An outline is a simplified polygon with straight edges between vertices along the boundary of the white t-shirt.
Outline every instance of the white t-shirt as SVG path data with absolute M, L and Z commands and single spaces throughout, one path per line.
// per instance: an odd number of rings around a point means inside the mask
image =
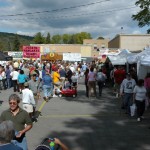
M 33 92 L 27 88 L 26 88 L 22 90 L 22 102 L 25 103 L 33 105 L 35 105 L 35 100 L 34 99 Z
M 18 78 L 19 72 L 15 71 L 14 71 L 9 74 L 12 76 L 12 80 L 18 80 Z
M 134 91 L 133 89 L 133 93 L 135 93 L 135 100 L 142 101 L 146 99 L 146 88 L 144 86 L 140 87 L 139 86 L 135 86 Z

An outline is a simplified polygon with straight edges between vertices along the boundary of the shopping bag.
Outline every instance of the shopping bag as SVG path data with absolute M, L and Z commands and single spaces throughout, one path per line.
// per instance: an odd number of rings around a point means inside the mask
M 131 116 L 135 116 L 136 109 L 136 105 L 134 104 L 133 103 L 130 107 L 130 110 Z

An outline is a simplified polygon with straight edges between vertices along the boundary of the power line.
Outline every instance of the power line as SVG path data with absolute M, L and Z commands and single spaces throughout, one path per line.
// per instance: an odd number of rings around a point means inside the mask
M 71 9 L 75 9 L 76 8 L 88 6 L 93 5 L 104 2 L 111 1 L 109 0 L 102 0 L 104 1 L 99 1 L 86 4 L 74 6 L 62 8 L 60 9 L 56 9 L 48 11 L 49 10 L 36 12 L 23 13 L 11 15 L 0 15 L 0 17 L 7 17 L 5 16 L 12 17 L 17 16 L 30 15 L 43 13 L 47 13 L 61 11 Z
M 72 15 L 70 16 L 71 15 L 66 16 L 68 15 L 64 16 L 59 16 L 51 17 L 53 16 L 48 16 L 44 17 L 46 16 L 40 17 L 34 17 L 28 18 L 14 19 L 15 18 L 11 19 L 13 18 L 9 19 L 0 19 L 1 20 L 22 20 L 37 19 L 44 19 L 48 18 L 56 20 L 62 18 L 69 18 L 83 16 L 94 15 L 98 13 L 104 14 L 105 13 L 110 13 L 120 11 L 129 9 L 136 8 L 136 6 L 130 6 L 132 7 L 128 7 L 116 9 L 105 11 L 97 12 L 89 13 L 85 13 Z

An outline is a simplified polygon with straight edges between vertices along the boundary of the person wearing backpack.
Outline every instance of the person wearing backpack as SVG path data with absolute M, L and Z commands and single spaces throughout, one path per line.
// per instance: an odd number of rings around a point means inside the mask
M 106 75 L 102 72 L 102 69 L 98 69 L 100 70 L 97 72 L 96 78 L 99 89 L 99 96 L 101 96 L 103 87 L 104 87 L 104 83 L 106 79 Z

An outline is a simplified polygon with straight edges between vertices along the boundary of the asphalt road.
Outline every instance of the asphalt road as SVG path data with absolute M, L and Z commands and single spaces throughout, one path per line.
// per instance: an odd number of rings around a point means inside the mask
M 39 100 L 38 109 L 40 108 L 42 116 L 39 116 L 38 122 L 34 123 L 33 127 L 27 134 L 27 138 L 29 150 L 34 150 L 36 146 L 40 144 L 43 139 L 47 137 L 57 137 L 63 141 L 71 150 L 150 150 L 150 129 L 147 128 L 150 126 L 150 114 L 149 108 L 145 113 L 145 119 L 141 122 L 137 122 L 135 117 L 131 117 L 126 115 L 123 110 L 120 109 L 121 100 L 115 97 L 112 93 L 112 89 L 105 86 L 103 93 L 101 97 L 95 98 L 93 97 L 90 101 L 85 95 L 85 87 L 83 81 L 81 80 L 78 87 L 78 95 L 76 98 L 68 97 L 56 98 L 52 98 L 48 103 L 43 103 L 43 100 Z M 9 95 L 13 93 L 12 89 L 8 89 L 10 90 L 1 91 L 0 96 L 0 100 L 4 101 L 0 108 L 0 113 L 8 107 L 8 99 Z

